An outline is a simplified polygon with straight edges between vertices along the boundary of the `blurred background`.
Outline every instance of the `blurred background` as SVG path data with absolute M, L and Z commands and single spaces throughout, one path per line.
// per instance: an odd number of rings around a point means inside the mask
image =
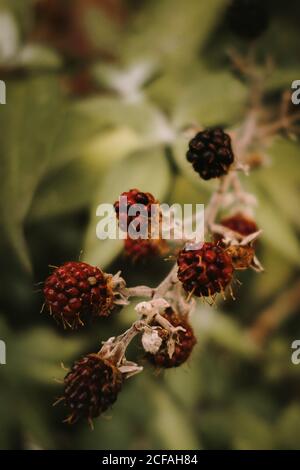
M 134 187 L 153 193 L 161 202 L 206 203 L 217 184 L 199 180 L 185 161 L 187 141 L 184 130 L 192 125 L 235 127 L 242 123 L 249 108 L 249 82 L 232 67 L 228 51 L 235 51 L 244 58 L 255 48 L 257 70 L 262 74 L 269 68 L 264 80 L 266 113 L 273 119 L 284 90 L 290 90 L 292 81 L 300 78 L 299 18 L 300 6 L 298 0 L 266 2 L 269 19 L 268 29 L 253 43 L 241 38 L 228 27 L 227 0 L 0 0 L 0 78 L 7 83 L 7 105 L 0 105 L 0 253 L 1 257 L 0 300 L 0 337 L 7 345 L 7 365 L 0 365 L 0 448 L 8 449 L 300 449 L 300 367 L 291 363 L 291 341 L 300 338 L 300 244 L 299 240 L 300 144 L 294 134 L 281 133 L 254 150 L 252 156 L 258 164 L 249 177 L 243 177 L 246 187 L 259 199 L 255 219 L 264 232 L 257 250 L 266 272 L 259 274 L 249 271 L 238 275 L 242 285 L 235 292 L 237 300 L 220 301 L 212 308 L 200 302 L 191 319 L 199 341 L 187 365 L 159 374 L 147 365 L 144 372 L 128 381 L 112 411 L 96 421 L 93 433 L 84 421 L 71 427 L 61 423 L 66 414 L 63 407 L 52 408 L 52 403 L 61 393 L 61 387 L 55 380 L 63 377 L 60 361 L 68 366 L 83 353 L 96 351 L 101 341 L 124 330 L 134 319 L 133 305 L 80 331 L 64 332 L 46 312 L 40 313 L 43 300 L 38 284 L 51 272 L 49 266 L 80 258 L 112 272 L 121 269 L 129 285 L 144 284 L 155 286 L 170 269 L 171 261 L 154 260 L 144 265 L 132 265 L 122 255 L 122 244 L 117 241 L 99 241 L 96 237 L 96 207 L 103 202 L 114 202 L 121 191 Z M 142 352 L 137 344 L 132 350 L 130 359 L 142 359 Z

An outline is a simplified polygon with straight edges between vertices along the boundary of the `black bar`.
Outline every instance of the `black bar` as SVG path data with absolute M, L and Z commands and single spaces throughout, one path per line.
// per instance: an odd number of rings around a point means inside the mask
M 84 469 L 89 465 L 93 465 L 95 468 L 100 466 L 104 468 L 121 465 L 126 468 L 137 468 L 143 465 L 152 466 L 168 465 L 169 467 L 178 466 L 188 466 L 195 468 L 202 465 L 206 468 L 211 465 L 222 464 L 226 462 L 243 465 L 243 468 L 250 468 L 253 470 L 253 464 L 265 464 L 269 466 L 273 462 L 278 465 L 282 464 L 286 465 L 289 458 L 297 458 L 296 451 L 205 451 L 196 451 L 178 450 L 174 451 L 154 450 L 144 451 L 138 450 L 127 451 L 129 450 L 83 450 L 53 451 L 49 450 L 43 451 L 12 451 L 2 451 L 2 457 L 7 459 L 10 463 L 16 460 L 22 459 L 22 465 L 34 463 L 42 464 L 57 463 L 75 464 L 84 465 Z

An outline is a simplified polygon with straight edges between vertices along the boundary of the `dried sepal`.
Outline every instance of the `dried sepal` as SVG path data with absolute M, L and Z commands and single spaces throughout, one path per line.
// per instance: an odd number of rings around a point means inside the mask
M 154 354 L 158 351 L 161 346 L 162 342 L 162 339 L 159 334 L 158 330 L 153 328 L 148 328 L 150 329 L 145 329 L 145 330 L 142 336 L 142 344 L 145 351 Z

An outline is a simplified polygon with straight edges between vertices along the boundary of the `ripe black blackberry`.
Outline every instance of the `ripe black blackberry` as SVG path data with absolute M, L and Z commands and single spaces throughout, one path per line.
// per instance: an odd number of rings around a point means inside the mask
M 65 388 L 63 397 L 56 402 L 63 401 L 65 405 L 69 410 L 69 414 L 65 421 L 71 425 L 80 419 L 86 419 L 91 423 L 92 419 L 97 417 L 109 408 L 116 401 L 118 394 L 122 388 L 123 380 L 122 374 L 116 366 L 108 360 L 103 358 L 98 354 L 93 353 L 82 358 L 75 363 L 64 379 Z
M 189 149 L 186 155 L 187 160 L 192 164 L 195 171 L 205 180 L 222 176 L 228 173 L 230 167 L 234 160 L 234 156 L 231 144 L 231 139 L 229 135 L 219 128 L 207 129 L 196 134 L 196 135 L 189 143 Z
M 267 29 L 269 22 L 269 12 L 264 0 L 233 0 L 229 8 L 227 15 L 228 24 L 233 33 L 246 40 L 252 40 L 258 37 Z

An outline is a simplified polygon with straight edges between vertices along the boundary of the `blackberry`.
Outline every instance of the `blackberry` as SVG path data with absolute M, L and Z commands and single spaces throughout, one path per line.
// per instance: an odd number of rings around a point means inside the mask
M 113 306 L 113 293 L 109 283 L 109 277 L 98 268 L 82 262 L 68 262 L 54 270 L 52 274 L 46 279 L 44 288 L 45 304 L 52 316 L 66 327 L 75 328 L 83 325 L 83 317 L 102 317 L 108 316 Z
M 196 339 L 194 335 L 193 330 L 188 321 L 187 318 L 179 316 L 171 307 L 168 307 L 163 315 L 174 327 L 182 327 L 186 331 L 178 331 L 178 335 L 173 355 L 170 358 L 168 351 L 167 342 L 169 333 L 164 330 L 157 330 L 162 339 L 162 344 L 158 352 L 154 354 L 147 353 L 147 359 L 154 365 L 160 368 L 171 368 L 180 366 L 188 359 L 196 343 Z M 152 325 L 155 326 L 155 320 Z
M 120 205 L 120 200 L 116 201 L 114 204 L 115 211 L 118 219 L 120 228 L 124 231 L 127 231 L 129 224 L 135 220 L 140 215 L 130 216 L 128 214 L 128 210 L 136 205 L 143 205 L 147 214 L 147 219 L 151 219 L 151 206 L 158 203 L 158 202 L 151 193 L 146 193 L 141 191 L 137 189 L 130 189 L 130 190 L 121 194 L 121 197 L 127 197 L 127 202 L 126 207 L 122 208 Z M 138 230 L 139 223 L 137 227 Z
M 65 421 L 72 424 L 81 419 L 87 419 L 91 422 L 92 419 L 97 417 L 109 408 L 115 402 L 122 387 L 123 381 L 122 374 L 116 366 L 108 360 L 102 358 L 97 354 L 89 354 L 76 362 L 66 376 L 64 380 L 64 392 L 63 397 L 57 401 L 64 401 L 65 406 L 69 409 L 69 414 Z
M 210 296 L 223 291 L 228 286 L 232 279 L 233 271 L 233 265 L 230 257 L 222 247 L 217 243 L 208 242 L 203 244 L 200 249 L 188 250 L 184 249 L 180 251 L 177 261 L 178 267 L 178 278 L 182 283 L 185 290 L 189 293 L 199 297 L 204 296 Z
M 224 218 L 220 221 L 220 224 L 235 232 L 239 233 L 241 235 L 246 236 L 254 233 L 258 231 L 258 228 L 255 222 L 251 219 L 242 213 L 240 212 L 239 212 L 231 216 Z
M 186 155 L 187 160 L 192 164 L 194 169 L 204 180 L 208 180 L 214 178 L 222 176 L 228 173 L 230 167 L 234 160 L 234 156 L 231 144 L 231 137 L 220 128 L 215 129 L 209 129 L 199 132 L 189 143 L 189 149 Z
M 132 262 L 136 263 L 140 263 L 146 262 L 150 259 L 156 258 L 163 255 L 167 253 L 168 249 L 167 245 L 163 240 L 159 239 L 155 240 L 147 239 L 139 239 L 135 240 L 129 238 L 124 241 L 125 256 L 129 258 Z

